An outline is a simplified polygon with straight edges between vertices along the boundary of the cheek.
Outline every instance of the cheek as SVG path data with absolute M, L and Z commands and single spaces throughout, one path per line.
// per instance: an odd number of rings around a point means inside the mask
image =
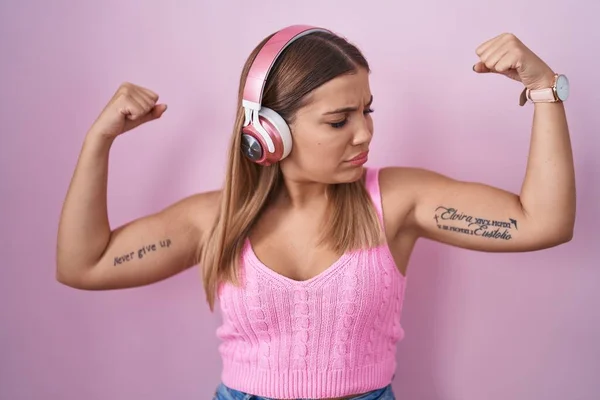
M 339 161 L 338 159 L 344 156 L 348 142 L 342 132 L 332 132 L 324 130 L 320 127 L 316 127 L 311 130 L 305 130 L 295 135 L 293 140 L 294 150 L 298 159 L 307 160 L 320 163 L 335 162 Z
M 317 141 L 312 145 L 314 157 L 319 157 L 319 163 L 326 163 L 331 162 L 335 163 L 346 154 L 346 141 L 341 140 L 337 139 L 338 140 L 323 140 Z

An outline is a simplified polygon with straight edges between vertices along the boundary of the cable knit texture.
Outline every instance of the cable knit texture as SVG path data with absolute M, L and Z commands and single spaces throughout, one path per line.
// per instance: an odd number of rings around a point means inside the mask
M 280 275 L 261 263 L 253 251 L 250 242 L 246 240 L 240 267 L 242 283 L 239 287 L 229 284 L 221 285 L 219 299 L 223 322 L 216 333 L 222 342 L 219 348 L 223 361 L 222 382 L 231 388 L 254 395 L 280 399 L 303 398 L 325 398 L 346 396 L 382 388 L 391 382 L 396 367 L 395 356 L 397 343 L 404 335 L 400 320 L 406 280 L 398 270 L 387 245 L 369 249 L 345 253 L 325 271 L 309 280 L 296 281 Z M 366 186 L 382 221 L 382 210 L 377 169 L 367 169 Z

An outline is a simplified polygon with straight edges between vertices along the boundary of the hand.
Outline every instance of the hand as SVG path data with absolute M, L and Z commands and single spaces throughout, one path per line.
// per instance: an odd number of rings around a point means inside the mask
M 146 122 L 160 118 L 167 108 L 166 104 L 157 104 L 158 99 L 158 95 L 150 90 L 130 83 L 123 83 L 118 89 L 112 98 L 93 124 L 90 133 L 108 138 L 114 138 L 121 134 L 130 130 Z
M 528 88 L 533 90 L 552 87 L 554 83 L 554 73 L 550 67 L 520 41 L 515 35 L 508 33 L 504 33 L 480 45 L 476 50 L 476 54 L 480 57 L 480 61 L 473 66 L 474 71 L 480 73 L 499 73 L 517 81 L 521 82 Z

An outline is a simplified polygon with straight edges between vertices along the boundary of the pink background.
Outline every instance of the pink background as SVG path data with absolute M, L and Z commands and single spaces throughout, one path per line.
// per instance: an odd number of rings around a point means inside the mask
M 219 380 L 220 366 L 215 335 L 220 315 L 208 313 L 196 268 L 155 286 L 111 292 L 84 292 L 62 286 L 54 280 L 54 250 L 59 211 L 87 128 L 123 80 L 153 88 L 170 107 L 163 118 L 117 140 L 112 154 L 109 190 L 110 219 L 114 226 L 159 209 L 193 192 L 213 189 L 220 186 L 233 117 L 240 69 L 249 52 L 264 36 L 285 25 L 297 23 L 321 24 L 346 36 L 361 47 L 371 63 L 376 131 L 370 166 L 409 165 L 430 168 L 460 179 L 480 181 L 518 192 L 525 169 L 533 107 L 518 108 L 519 84 L 498 76 L 479 76 L 471 71 L 477 45 L 506 30 L 516 34 L 556 70 L 570 75 L 572 94 L 567 106 L 576 163 L 578 195 L 578 218 L 573 241 L 557 248 L 526 254 L 487 254 L 461 250 L 421 240 L 412 257 L 403 323 L 407 334 L 400 346 L 394 388 L 399 399 L 546 399 L 596 399 L 600 397 L 600 312 L 599 191 L 600 37 L 597 20 L 600 4 L 596 0 L 578 1 L 577 5 L 555 0 L 485 2 L 472 0 L 399 2 L 385 1 L 162 1 L 12 1 L 0 2 L 1 231 L 0 236 L 0 398 L 8 400 L 57 399 L 65 400 L 208 399 Z

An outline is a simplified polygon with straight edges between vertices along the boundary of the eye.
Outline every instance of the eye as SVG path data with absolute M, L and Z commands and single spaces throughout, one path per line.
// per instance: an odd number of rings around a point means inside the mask
M 346 116 L 342 121 L 331 123 L 330 122 L 330 126 L 337 129 L 341 128 L 347 123 L 348 119 Z M 373 113 L 374 111 L 375 110 L 370 108 L 362 112 L 366 115 Z
M 344 120 L 338 122 L 330 123 L 330 125 L 334 128 L 341 128 L 346 124 L 348 119 L 346 118 L 344 118 Z

